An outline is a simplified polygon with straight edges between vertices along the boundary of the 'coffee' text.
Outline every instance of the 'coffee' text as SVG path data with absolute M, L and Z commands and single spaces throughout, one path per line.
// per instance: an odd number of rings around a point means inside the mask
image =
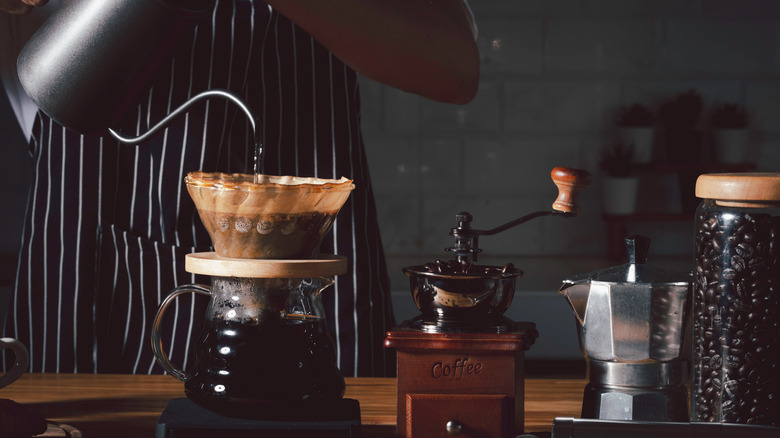
M 449 380 L 459 380 L 465 376 L 472 375 L 479 375 L 482 371 L 482 363 L 470 361 L 469 358 L 458 358 L 452 363 L 435 362 L 431 370 L 434 379 L 445 378 Z

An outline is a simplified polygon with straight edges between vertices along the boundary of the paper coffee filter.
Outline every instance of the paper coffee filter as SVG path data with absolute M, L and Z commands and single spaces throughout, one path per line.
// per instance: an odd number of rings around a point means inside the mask
M 194 172 L 187 175 L 185 183 L 203 224 L 210 235 L 215 252 L 221 257 L 259 259 L 310 259 L 317 256 L 322 238 L 331 228 L 337 214 L 355 187 L 351 179 L 329 179 L 260 175 L 255 182 L 255 175 Z
M 291 214 L 309 212 L 331 213 L 338 212 L 354 188 L 353 181 L 347 178 L 333 179 L 325 179 L 310 177 L 260 175 L 255 183 L 255 175 L 239 174 L 192 172 L 185 179 L 188 190 L 197 208 L 219 213 L 256 215 L 261 214 Z

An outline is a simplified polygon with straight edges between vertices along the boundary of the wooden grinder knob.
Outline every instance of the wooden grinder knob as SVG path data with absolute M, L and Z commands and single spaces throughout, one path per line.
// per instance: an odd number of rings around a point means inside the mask
M 579 207 L 577 200 L 579 193 L 591 183 L 591 174 L 584 170 L 562 167 L 555 167 L 551 172 L 551 178 L 558 188 L 558 197 L 552 205 L 553 209 L 557 211 L 575 213 L 579 211 Z

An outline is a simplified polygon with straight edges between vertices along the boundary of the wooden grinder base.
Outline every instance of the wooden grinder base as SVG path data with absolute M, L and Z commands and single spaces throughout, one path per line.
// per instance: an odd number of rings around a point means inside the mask
M 431 333 L 412 328 L 408 321 L 386 333 L 385 347 L 397 349 L 397 437 L 416 438 L 454 435 L 465 437 L 512 437 L 523 432 L 524 410 L 524 352 L 529 349 L 539 334 L 531 322 L 518 322 L 511 330 L 499 333 L 468 332 L 464 333 Z

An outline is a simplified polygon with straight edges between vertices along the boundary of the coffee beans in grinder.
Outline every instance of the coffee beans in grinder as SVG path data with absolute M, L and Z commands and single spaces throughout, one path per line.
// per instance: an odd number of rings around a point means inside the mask
M 697 421 L 780 426 L 780 256 L 780 173 L 701 174 L 696 183 L 696 196 L 702 199 L 695 216 L 695 258 L 696 266 L 693 303 L 693 350 L 691 392 L 691 421 Z

